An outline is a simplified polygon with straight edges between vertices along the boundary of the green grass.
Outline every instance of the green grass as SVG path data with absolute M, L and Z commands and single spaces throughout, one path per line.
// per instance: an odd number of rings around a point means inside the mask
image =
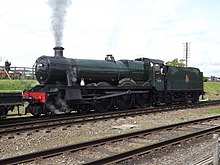
M 220 99 L 220 82 L 205 82 L 204 85 L 205 97 L 204 97 L 205 99 L 218 100 Z
M 3 92 L 8 91 L 16 91 L 21 90 L 21 91 L 29 89 L 37 84 L 37 81 L 35 80 L 0 80 L 0 89 L 1 93 L 3 90 Z
M 35 80 L 6 80 L 2 79 L 1 81 L 0 79 L 0 90 L 23 90 L 28 89 L 36 85 L 37 83 L 37 81 Z M 205 92 L 208 92 L 217 94 L 219 93 L 220 95 L 220 82 L 205 82 L 204 84 L 204 88 Z
M 37 83 L 37 81 L 35 80 L 11 80 L 1 79 L 0 82 L 0 92 L 19 92 L 32 88 L 30 87 L 34 87 Z M 24 106 L 20 106 L 19 109 L 20 109 L 20 113 L 23 114 L 25 113 L 25 108 L 27 104 L 27 102 Z M 9 114 L 17 114 L 17 107 L 15 107 L 13 111 L 9 111 Z
M 185 116 L 179 117 L 179 120 L 189 120 L 192 116 L 193 118 L 193 114 L 186 114 Z
M 208 109 L 204 112 L 202 113 L 210 115 L 220 114 L 220 108 L 211 108 L 213 109 Z
M 220 82 L 204 82 L 204 88 L 205 92 L 216 93 L 220 93 Z

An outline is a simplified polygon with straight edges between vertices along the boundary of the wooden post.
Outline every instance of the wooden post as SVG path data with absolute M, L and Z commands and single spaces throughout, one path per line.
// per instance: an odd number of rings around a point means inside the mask
M 35 72 L 34 68 L 35 69 L 33 65 L 32 70 L 32 76 L 34 80 L 34 70 Z
M 213 134 L 214 143 L 213 148 L 213 165 L 219 165 L 219 145 L 218 141 L 219 135 L 217 134 Z
M 11 80 L 11 78 L 9 74 L 8 73 L 4 67 L 4 70 L 9 79 Z

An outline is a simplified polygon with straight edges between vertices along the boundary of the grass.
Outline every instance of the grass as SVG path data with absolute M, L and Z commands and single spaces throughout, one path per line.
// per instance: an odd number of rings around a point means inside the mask
M 190 120 L 192 118 L 197 116 L 204 117 L 208 115 L 210 116 L 211 115 L 219 115 L 220 113 L 220 107 L 213 107 L 215 108 L 209 107 L 211 108 L 206 108 L 206 109 L 201 111 L 196 114 L 192 113 L 186 114 L 183 116 L 178 117 L 178 120 L 184 121 L 186 120 Z
M 213 100 L 220 99 L 220 82 L 205 82 L 204 84 L 205 98 L 211 99 Z
M 205 82 L 204 85 L 204 90 L 207 92 L 213 93 L 217 93 L 220 94 L 220 82 Z
M 4 93 L 11 92 L 21 92 L 25 90 L 29 89 L 37 84 L 37 81 L 35 80 L 9 80 L 4 79 L 0 80 L 0 92 Z M 26 102 L 25 106 L 21 106 L 19 107 L 21 115 L 22 114 L 26 113 L 25 112 L 25 108 L 27 104 Z M 13 111 L 9 111 L 9 114 L 17 114 L 18 110 L 17 112 L 17 107 L 15 107 Z M 10 117 L 14 117 L 16 116 L 12 116 Z
M 193 114 L 186 114 L 186 115 L 179 118 L 179 120 L 189 120 L 192 116 L 193 118 Z
M 220 114 L 220 108 L 211 108 L 213 109 L 208 109 L 204 112 L 202 113 L 210 115 Z
M 11 91 L 19 91 L 19 90 L 23 91 L 29 89 L 37 84 L 37 81 L 35 80 L 6 80 L 2 79 L 4 80 L 0 80 L 0 89 L 1 93 L 3 90 L 4 92 Z

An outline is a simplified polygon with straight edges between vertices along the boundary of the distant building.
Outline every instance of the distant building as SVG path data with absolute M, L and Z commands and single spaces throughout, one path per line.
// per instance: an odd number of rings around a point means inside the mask
M 219 82 L 220 82 L 220 77 L 218 77 L 212 76 L 208 78 L 208 81 Z

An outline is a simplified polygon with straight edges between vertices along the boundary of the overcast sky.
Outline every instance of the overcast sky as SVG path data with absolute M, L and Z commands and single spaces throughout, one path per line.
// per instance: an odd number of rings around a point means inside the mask
M 104 59 L 106 54 L 113 54 L 116 60 L 123 59 L 134 59 L 138 57 L 143 57 L 160 59 L 166 62 L 175 58 L 184 59 L 184 48 L 183 43 L 190 42 L 190 56 L 188 66 L 197 67 L 207 76 L 213 75 L 220 76 L 220 1 L 218 0 L 72 0 L 72 4 L 68 7 L 67 12 L 63 36 L 64 56 L 69 58 L 100 59 Z M 0 0 L 0 56 L 2 60 L 1 65 L 7 58 L 12 64 L 12 66 L 32 66 L 37 58 L 42 55 L 48 55 L 53 56 L 53 48 L 55 44 L 51 26 L 51 9 L 46 0 Z

